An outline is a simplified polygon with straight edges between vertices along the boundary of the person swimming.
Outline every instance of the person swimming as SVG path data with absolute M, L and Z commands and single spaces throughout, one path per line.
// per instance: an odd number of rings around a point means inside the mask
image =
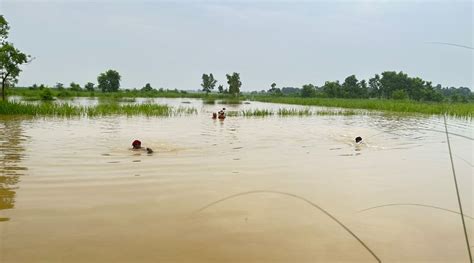
M 153 153 L 153 150 L 152 149 L 147 147 L 145 148 L 141 146 L 141 141 L 137 140 L 135 140 L 132 142 L 132 146 L 134 150 L 144 150 L 149 154 Z
M 226 118 L 225 114 L 225 110 L 227 109 L 224 108 L 218 112 L 218 118 L 221 119 L 225 119 Z
M 212 119 L 217 119 L 217 113 L 214 112 L 212 115 Z
M 355 138 L 355 142 L 357 143 L 361 143 L 362 141 L 362 137 L 359 136 Z

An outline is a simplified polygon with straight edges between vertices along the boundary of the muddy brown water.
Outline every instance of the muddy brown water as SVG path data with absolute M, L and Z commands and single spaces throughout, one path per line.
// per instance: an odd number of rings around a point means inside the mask
M 381 114 L 346 116 L 278 117 L 228 117 L 225 121 L 211 120 L 211 113 L 225 106 L 228 110 L 295 108 L 305 107 L 253 102 L 239 105 L 203 105 L 200 100 L 184 99 L 155 99 L 157 103 L 198 108 L 198 115 L 165 118 L 157 117 L 44 118 L 0 117 L 0 262 L 10 263 L 31 262 L 376 262 L 373 256 L 350 234 L 324 213 L 298 197 L 303 198 L 321 207 L 350 229 L 384 262 L 468 262 L 467 252 L 454 187 L 442 118 L 425 116 L 389 116 Z M 473 216 L 473 124 L 471 120 L 449 118 L 448 125 L 464 210 L 467 216 Z M 133 139 L 140 139 L 144 146 L 152 148 L 156 153 L 134 152 L 129 149 Z M 466 217 L 469 235 L 473 239 L 473 218 Z M 359 146 L 352 143 L 355 136 L 362 136 L 365 142 Z M 203 209 L 207 205 L 226 197 L 246 192 Z M 371 207 L 390 204 L 405 204 L 386 206 L 360 212 Z M 89 104 L 96 102 L 83 99 L 74 103 Z M 433 206 L 454 211 L 447 211 L 413 204 Z

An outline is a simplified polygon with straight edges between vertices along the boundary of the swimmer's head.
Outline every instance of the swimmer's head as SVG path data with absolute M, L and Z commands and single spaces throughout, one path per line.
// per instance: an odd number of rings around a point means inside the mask
M 355 142 L 358 143 L 362 141 L 362 138 L 359 136 L 355 138 Z
M 132 147 L 135 149 L 137 149 L 141 148 L 141 141 L 137 140 L 134 140 L 132 143 Z

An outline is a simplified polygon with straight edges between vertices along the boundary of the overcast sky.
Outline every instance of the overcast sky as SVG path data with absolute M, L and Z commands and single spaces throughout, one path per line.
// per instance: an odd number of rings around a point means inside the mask
M 97 0 L 93 1 L 75 0 L 36 1 L 30 0 L 0 0 L 0 11 L 10 23 L 10 40 L 21 50 L 35 57 L 34 61 L 25 67 L 18 86 L 44 83 L 50 85 L 60 82 L 67 84 L 73 81 L 82 85 L 88 81 L 96 82 L 98 73 L 113 68 L 122 74 L 122 88 L 141 88 L 147 81 L 157 88 L 199 89 L 202 73 L 213 73 L 219 84 L 225 84 L 225 73 L 239 72 L 243 83 L 242 90 L 254 90 L 269 89 L 272 82 L 276 82 L 278 87 L 299 86 L 310 83 L 320 86 L 327 80 L 342 80 L 353 73 L 360 79 L 368 79 L 376 73 L 389 70 L 400 71 L 446 86 L 473 86 L 473 50 L 427 42 L 447 42 L 473 47 L 473 1 L 303 1 L 167 1 Z

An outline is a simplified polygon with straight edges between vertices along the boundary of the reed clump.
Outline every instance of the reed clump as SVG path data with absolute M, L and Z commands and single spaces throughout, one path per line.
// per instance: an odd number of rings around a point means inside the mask
M 243 110 L 241 111 L 241 115 L 247 117 L 253 116 L 258 117 L 262 117 L 274 115 L 275 114 L 271 111 L 266 109 L 254 109 L 250 110 Z
M 42 116 L 87 116 L 92 117 L 96 116 L 117 115 L 123 115 L 132 116 L 136 115 L 153 116 L 166 116 L 197 114 L 196 108 L 183 107 L 173 108 L 167 105 L 149 104 L 142 104 L 122 105 L 115 103 L 97 105 L 88 107 L 71 105 L 67 103 L 62 104 L 52 103 L 45 103 L 31 104 L 19 102 L 0 102 L 0 115 L 19 115 Z

